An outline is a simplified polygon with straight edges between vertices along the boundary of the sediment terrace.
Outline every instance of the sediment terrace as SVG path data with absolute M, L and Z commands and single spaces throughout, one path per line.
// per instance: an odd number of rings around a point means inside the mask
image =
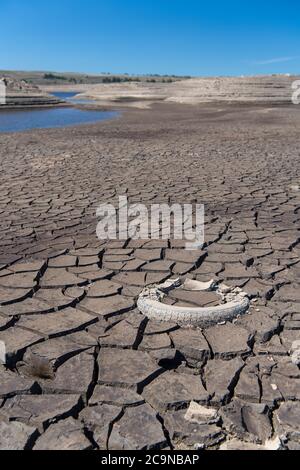
M 47 93 L 42 91 L 37 87 L 30 84 L 22 80 L 17 80 L 12 78 L 0 76 L 0 80 L 5 83 L 4 84 L 6 88 L 6 103 L 1 105 L 0 109 L 10 109 L 31 107 L 39 107 L 37 108 L 55 106 L 59 105 L 62 106 L 63 102 Z
M 219 102 L 231 102 L 283 104 L 289 104 L 293 93 L 292 84 L 300 76 L 280 75 L 272 76 L 236 77 L 218 77 L 196 78 L 177 81 L 170 83 L 155 83 L 139 82 L 115 84 L 74 85 L 62 85 L 58 88 L 63 91 L 76 90 L 85 98 L 92 99 L 105 106 L 131 106 L 143 108 L 150 106 L 154 103 L 165 102 L 171 102 L 196 105 L 200 103 Z M 51 91 L 50 87 L 40 87 L 47 91 Z
M 287 106 L 227 104 L 189 106 L 163 103 L 146 110 L 128 109 L 116 120 L 81 127 L 1 135 L 0 160 L 1 175 L 0 198 L 1 233 L 0 242 L 0 340 L 6 344 L 6 367 L 0 367 L 0 447 L 35 449 L 85 449 L 216 448 L 248 449 L 269 447 L 299 449 L 300 395 L 300 372 L 292 355 L 294 342 L 299 340 L 300 318 L 299 278 L 300 270 L 299 227 L 300 187 L 299 106 Z M 242 288 L 252 299 L 250 312 L 236 321 L 199 330 L 180 327 L 176 324 L 147 320 L 136 308 L 137 298 L 145 286 L 181 275 L 205 282 L 211 279 Z M 130 202 L 141 202 L 148 205 L 159 202 L 204 203 L 206 215 L 205 245 L 202 250 L 187 252 L 179 241 L 122 241 L 100 242 L 96 237 L 96 209 L 100 202 L 115 202 L 121 194 L 127 194 Z M 214 305 L 214 298 L 180 294 L 168 300 L 175 305 Z

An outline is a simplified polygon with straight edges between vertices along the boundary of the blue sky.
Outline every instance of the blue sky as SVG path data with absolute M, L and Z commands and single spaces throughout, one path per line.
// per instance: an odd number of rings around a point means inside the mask
M 226 0 L 221 1 L 181 0 L 11 0 L 0 0 L 0 69 L 27 70 L 70 71 L 97 73 L 105 72 L 118 73 L 150 73 L 192 75 L 227 75 L 285 73 L 300 73 L 300 0 Z

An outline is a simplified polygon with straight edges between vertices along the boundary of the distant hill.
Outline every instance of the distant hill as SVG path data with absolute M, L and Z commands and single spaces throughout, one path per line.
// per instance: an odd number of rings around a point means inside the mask
M 93 75 L 67 72 L 65 73 L 49 71 L 10 71 L 0 70 L 0 76 L 5 76 L 13 79 L 22 80 L 29 84 L 40 86 L 41 85 L 48 86 L 46 85 L 69 84 L 90 84 L 113 83 L 139 82 L 158 83 L 169 83 L 191 77 L 186 76 L 182 77 L 173 75 L 160 75 L 156 74 L 142 75 L 116 74 L 105 73 Z

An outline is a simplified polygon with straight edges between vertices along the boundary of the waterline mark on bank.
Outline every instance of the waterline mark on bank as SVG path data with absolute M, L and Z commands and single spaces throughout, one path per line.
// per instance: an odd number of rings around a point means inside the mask
M 204 243 L 204 204 L 152 204 L 149 209 L 145 204 L 129 204 L 127 196 L 119 196 L 119 203 L 117 208 L 112 204 L 105 203 L 100 205 L 97 210 L 97 216 L 101 219 L 97 226 L 96 234 L 99 240 L 125 240 L 129 239 L 138 240 L 184 240 L 186 249 L 193 250 L 201 248 Z
M 294 91 L 292 94 L 292 103 L 296 105 L 299 105 L 300 103 L 300 80 L 297 80 L 293 82 L 291 86 Z
M 5 105 L 6 103 L 6 85 L 4 81 L 5 80 L 0 80 L 0 105 Z

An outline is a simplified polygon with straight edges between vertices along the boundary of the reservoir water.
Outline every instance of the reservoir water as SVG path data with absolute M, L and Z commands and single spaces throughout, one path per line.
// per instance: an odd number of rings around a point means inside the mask
M 0 132 L 13 132 L 24 131 L 34 129 L 57 128 L 97 122 L 117 117 L 119 113 L 115 111 L 105 111 L 81 109 L 71 107 L 51 108 L 37 109 L 33 108 L 29 109 L 11 110 L 2 110 L 0 105 Z M 93 102 L 90 100 L 71 100 L 78 93 L 60 93 L 56 92 L 52 94 L 64 100 L 74 103 L 81 103 L 83 104 Z

